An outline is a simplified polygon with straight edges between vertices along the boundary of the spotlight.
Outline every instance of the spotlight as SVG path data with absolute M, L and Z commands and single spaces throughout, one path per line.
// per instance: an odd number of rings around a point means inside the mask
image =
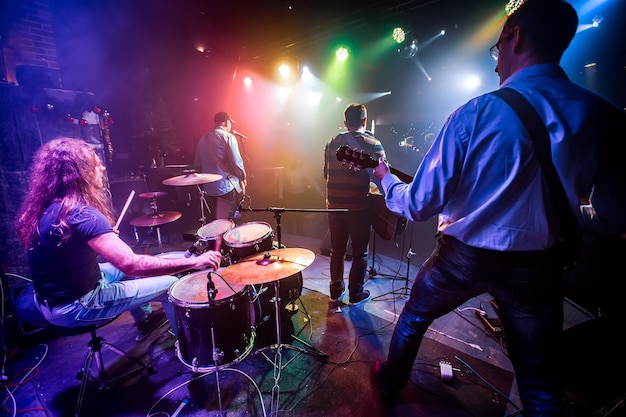
M 393 39 L 396 43 L 400 44 L 404 42 L 406 38 L 406 34 L 404 30 L 400 27 L 397 27 L 393 29 L 392 35 Z
M 594 27 L 598 27 L 603 20 L 603 17 L 597 15 L 592 18 L 592 26 Z
M 346 61 L 349 55 L 348 49 L 344 47 L 339 47 L 336 52 L 336 54 L 335 54 L 338 61 Z
M 398 52 L 402 57 L 406 59 L 414 57 L 417 54 L 418 50 L 418 42 L 417 40 L 413 38 L 410 42 L 405 42 L 398 48 Z

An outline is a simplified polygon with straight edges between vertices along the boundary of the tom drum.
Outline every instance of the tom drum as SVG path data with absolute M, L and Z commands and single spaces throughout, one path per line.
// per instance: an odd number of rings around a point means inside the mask
M 273 231 L 270 225 L 264 222 L 249 222 L 235 227 L 226 232 L 223 237 L 224 244 L 228 247 L 231 261 L 233 264 L 244 258 L 260 252 L 272 250 L 273 241 Z

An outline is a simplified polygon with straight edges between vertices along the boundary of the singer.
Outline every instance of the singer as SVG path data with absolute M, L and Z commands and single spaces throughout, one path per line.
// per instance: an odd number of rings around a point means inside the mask
M 214 173 L 222 175 L 220 180 L 208 183 L 203 185 L 210 211 L 209 220 L 224 219 L 233 220 L 240 202 L 246 191 L 247 176 L 242 155 L 236 135 L 245 138 L 245 136 L 235 131 L 232 126 L 235 122 L 227 112 L 217 112 L 214 117 L 214 128 L 200 137 L 196 147 L 194 164 L 197 172 Z

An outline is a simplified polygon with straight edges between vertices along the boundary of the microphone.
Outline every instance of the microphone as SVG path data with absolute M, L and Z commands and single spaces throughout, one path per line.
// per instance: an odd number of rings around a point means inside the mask
M 207 249 L 205 245 L 205 241 L 201 239 L 199 239 L 190 247 L 184 252 L 184 257 L 187 258 L 191 257 L 193 255 L 197 255 L 203 253 Z
M 238 207 L 236 210 L 233 215 L 234 219 L 236 219 L 237 220 L 241 218 L 243 209 L 243 203 L 245 199 L 246 196 L 244 194 L 240 199 Z
M 240 133 L 233 129 L 232 131 L 231 129 L 231 133 L 242 138 L 242 139 L 246 139 L 248 137 Z

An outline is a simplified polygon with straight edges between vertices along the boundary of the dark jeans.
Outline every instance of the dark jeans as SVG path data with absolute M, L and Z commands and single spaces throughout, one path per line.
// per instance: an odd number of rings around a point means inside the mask
M 367 267 L 368 247 L 370 236 L 372 211 L 368 209 L 361 211 L 335 212 L 328 212 L 328 218 L 331 244 L 330 271 L 331 280 L 330 285 L 330 298 L 338 298 L 344 288 L 344 264 L 347 248 L 348 240 L 351 239 L 352 253 L 352 264 L 349 275 L 348 291 L 351 298 L 362 292 Z
M 223 219 L 234 220 L 235 212 L 239 206 L 239 202 L 242 196 L 234 189 L 229 192 L 220 196 L 207 196 L 206 199 L 211 211 L 207 216 L 209 222 L 218 219 Z
M 432 254 L 421 267 L 412 286 L 411 293 L 397 322 L 390 344 L 387 359 L 383 363 L 380 375 L 381 388 L 388 393 L 396 392 L 405 386 L 408 381 L 422 338 L 433 320 L 446 314 L 473 297 L 488 292 L 497 302 L 506 337 L 508 352 L 515 372 L 525 417 L 538 416 L 563 416 L 563 382 L 561 378 L 563 303 L 565 287 L 564 270 L 558 248 L 539 251 L 511 252 L 492 251 L 468 246 L 449 236 L 442 236 Z

